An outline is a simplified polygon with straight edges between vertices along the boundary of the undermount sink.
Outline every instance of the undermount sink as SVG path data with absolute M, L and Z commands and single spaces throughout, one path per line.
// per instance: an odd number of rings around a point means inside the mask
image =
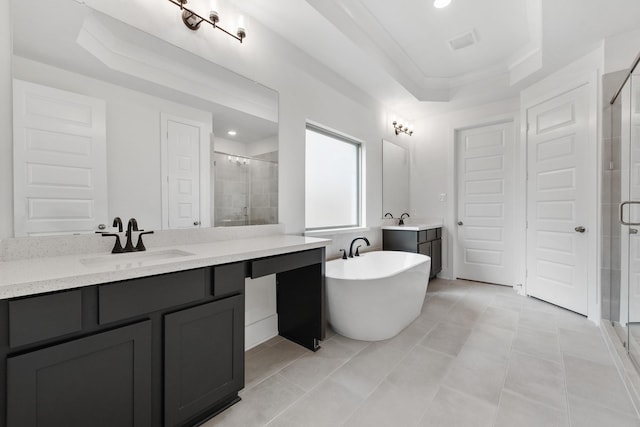
M 167 250 L 136 252 L 117 254 L 112 254 L 103 256 L 80 259 L 80 262 L 87 267 L 112 267 L 117 269 L 143 266 L 150 263 L 194 255 L 193 253 L 176 249 L 167 249 Z

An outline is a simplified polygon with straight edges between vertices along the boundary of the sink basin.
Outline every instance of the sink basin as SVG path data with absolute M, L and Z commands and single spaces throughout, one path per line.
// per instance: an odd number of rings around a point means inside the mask
M 84 266 L 97 268 L 108 267 L 119 269 L 138 267 L 157 262 L 172 259 L 195 255 L 192 253 L 175 249 L 166 249 L 168 250 L 138 252 L 118 254 L 112 254 L 103 256 L 80 259 L 80 261 Z

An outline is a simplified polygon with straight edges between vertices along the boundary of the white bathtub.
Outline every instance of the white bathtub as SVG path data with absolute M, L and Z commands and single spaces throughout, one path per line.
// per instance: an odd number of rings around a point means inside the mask
M 391 338 L 400 332 L 419 316 L 426 293 L 431 263 L 430 257 L 419 254 L 395 251 L 373 251 L 347 260 L 339 259 L 326 262 L 326 283 L 329 321 L 334 330 L 341 335 L 354 339 L 369 341 L 376 341 Z

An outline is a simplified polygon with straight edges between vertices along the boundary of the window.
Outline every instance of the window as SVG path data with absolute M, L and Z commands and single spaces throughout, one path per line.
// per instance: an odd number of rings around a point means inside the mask
M 338 134 L 308 124 L 306 131 L 305 204 L 305 222 L 307 230 L 355 227 L 360 226 L 361 186 L 361 147 L 360 143 Z

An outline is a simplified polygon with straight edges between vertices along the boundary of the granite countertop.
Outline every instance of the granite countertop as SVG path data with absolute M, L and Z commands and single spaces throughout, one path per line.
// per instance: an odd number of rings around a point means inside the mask
M 380 228 L 383 230 L 392 230 L 415 231 L 419 231 L 443 227 L 442 221 L 428 221 L 430 222 L 418 223 L 408 223 L 404 225 L 384 225 Z
M 0 300 L 17 297 L 81 287 L 209 266 L 253 259 L 323 247 L 330 244 L 332 240 L 326 239 L 285 235 L 274 235 L 263 237 L 213 241 L 207 243 L 175 245 L 148 249 L 147 251 L 121 254 L 82 254 L 14 260 L 0 262 Z

